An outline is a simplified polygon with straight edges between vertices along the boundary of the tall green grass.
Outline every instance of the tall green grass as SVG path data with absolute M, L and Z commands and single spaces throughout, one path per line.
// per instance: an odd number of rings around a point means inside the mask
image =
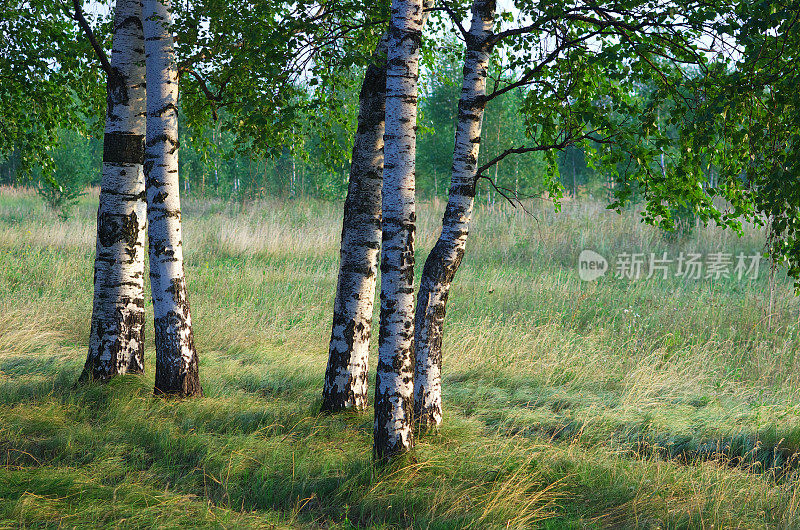
M 371 458 L 371 414 L 325 416 L 318 413 L 338 260 L 341 205 L 297 200 L 238 204 L 188 199 L 184 206 L 187 277 L 206 397 L 188 402 L 152 398 L 153 360 L 152 327 L 147 328 L 147 375 L 118 379 L 105 386 L 74 386 L 85 355 L 90 315 L 96 195 L 85 196 L 66 222 L 44 208 L 32 192 L 0 189 L 0 527 L 149 526 L 390 528 L 799 527 L 795 453 L 800 452 L 800 372 L 798 365 L 798 304 L 785 277 L 779 277 L 771 329 L 767 325 L 768 297 L 766 267 L 757 281 L 656 279 L 579 281 L 576 268 L 579 251 L 588 247 L 609 258 L 622 252 L 759 252 L 764 233 L 748 227 L 743 237 L 705 227 L 679 242 L 639 223 L 636 212 L 614 215 L 595 203 L 567 203 L 559 214 L 544 204 L 530 204 L 532 216 L 508 206 L 478 210 L 464 263 L 456 279 L 448 309 L 444 357 L 445 427 L 437 434 L 423 435 L 413 453 L 388 467 L 374 467 Z M 420 266 L 433 243 L 444 204 L 420 205 L 417 261 Z

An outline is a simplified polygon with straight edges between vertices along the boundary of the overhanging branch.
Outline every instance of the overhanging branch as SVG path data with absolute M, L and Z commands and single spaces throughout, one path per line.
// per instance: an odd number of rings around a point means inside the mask
M 80 1 L 81 0 L 74 0 L 72 1 L 74 12 L 71 17 L 77 21 L 79 25 L 85 34 L 96 54 L 100 62 L 103 69 L 109 77 L 113 77 L 114 73 L 107 55 L 98 42 L 89 24 L 84 15 Z

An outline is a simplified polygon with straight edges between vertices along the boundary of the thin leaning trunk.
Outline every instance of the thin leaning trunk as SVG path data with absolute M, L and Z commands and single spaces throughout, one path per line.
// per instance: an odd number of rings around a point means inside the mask
M 413 343 L 414 315 L 413 282 L 414 270 L 416 129 L 419 57 L 423 12 L 422 0 L 393 0 L 388 43 L 388 62 L 386 82 L 386 106 L 385 161 L 383 177 L 382 210 L 381 300 L 379 350 L 375 395 L 374 449 L 375 457 L 382 460 L 409 450 L 413 445 L 412 421 L 413 407 Z
M 141 17 L 142 7 L 141 0 L 118 0 L 115 10 L 111 71 L 107 81 L 107 110 L 104 137 L 101 191 L 97 218 L 97 235 L 94 271 L 94 295 L 88 356 L 80 379 L 105 381 L 116 375 L 144 372 L 144 252 L 146 221 L 145 187 L 143 169 L 145 122 L 144 46 Z
M 381 194 L 383 163 L 387 36 L 383 36 L 373 56 L 373 61 L 366 71 L 359 98 L 358 126 L 354 143 L 347 196 L 345 200 L 340 257 L 340 267 L 333 313 L 333 321 L 323 393 L 322 410 L 332 412 L 347 409 L 364 410 L 367 405 L 367 380 L 369 347 L 376 282 L 378 255 L 381 239 Z
M 451 284 L 464 255 L 475 198 L 475 177 L 485 105 L 487 71 L 491 49 L 490 38 L 494 22 L 495 0 L 476 0 L 472 9 L 472 20 L 465 57 L 463 82 L 459 105 L 449 197 L 442 224 L 442 232 L 424 265 L 417 302 L 415 320 L 415 360 L 414 403 L 415 419 L 422 427 L 437 426 L 442 423 L 441 379 L 443 326 L 448 296 Z
M 364 78 L 359 98 L 358 124 L 353 148 L 347 196 L 345 201 L 340 254 L 340 266 L 333 312 L 333 321 L 323 393 L 322 411 L 333 412 L 348 409 L 363 410 L 367 408 L 369 348 L 381 236 L 381 194 L 384 156 L 385 106 L 388 32 L 378 44 Z M 423 2 L 426 8 L 433 4 L 433 0 Z M 423 26 L 428 14 L 423 13 Z
M 144 0 L 143 14 L 147 76 L 147 129 L 144 167 L 148 210 L 150 273 L 154 309 L 156 358 L 155 393 L 170 394 L 189 396 L 202 394 L 199 378 L 198 357 L 194 344 L 183 264 L 178 168 L 178 126 L 177 117 L 178 73 L 175 60 L 171 30 L 171 0 Z

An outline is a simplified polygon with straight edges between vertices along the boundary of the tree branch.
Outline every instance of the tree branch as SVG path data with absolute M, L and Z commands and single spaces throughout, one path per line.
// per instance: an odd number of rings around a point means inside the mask
M 221 94 L 214 94 L 209 88 L 205 80 L 196 70 L 185 67 L 180 67 L 178 71 L 188 73 L 194 77 L 198 82 L 202 91 L 206 97 L 211 103 L 213 120 L 217 121 L 218 117 L 216 109 L 216 105 L 221 99 Z
M 549 54 L 536 65 L 527 72 L 518 80 L 502 88 L 493 90 L 494 91 L 488 95 L 483 99 L 487 102 L 507 92 L 519 87 L 526 85 L 530 80 L 548 64 L 558 57 L 561 52 L 570 47 L 581 42 L 589 39 L 601 33 L 601 31 L 597 31 L 568 41 L 564 41 L 559 45 Z
M 464 37 L 464 38 L 468 38 L 469 34 L 468 30 L 463 26 L 461 17 L 456 14 L 448 4 L 446 1 L 442 1 L 442 6 L 441 10 L 444 10 L 449 16 Z M 430 9 L 436 9 L 435 7 Z
M 73 0 L 74 13 L 71 17 L 77 21 L 88 39 L 98 58 L 103 69 L 109 77 L 114 76 L 113 70 L 104 49 L 99 44 L 89 24 L 85 17 L 79 0 Z
M 606 144 L 613 142 L 610 137 L 599 138 L 592 135 L 598 131 L 596 129 L 577 136 L 569 134 L 560 142 L 529 147 L 522 146 L 514 148 L 507 149 L 497 156 L 488 162 L 482 165 L 476 172 L 474 180 L 474 186 L 480 178 L 488 179 L 483 173 L 510 155 L 551 150 L 561 150 L 582 140 L 587 139 L 597 143 Z

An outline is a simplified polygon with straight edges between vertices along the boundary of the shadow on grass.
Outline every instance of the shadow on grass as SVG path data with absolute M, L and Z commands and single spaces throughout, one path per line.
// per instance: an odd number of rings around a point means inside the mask
M 496 421 L 487 422 L 487 427 L 505 436 L 520 436 L 568 444 L 580 444 L 586 446 L 605 445 L 614 448 L 614 453 L 627 458 L 642 459 L 657 458 L 671 461 L 683 465 L 697 465 L 704 462 L 711 462 L 753 474 L 770 476 L 777 481 L 792 477 L 800 467 L 800 427 L 781 433 L 774 427 L 757 432 L 742 431 L 734 434 L 711 436 L 703 433 L 689 434 L 679 434 L 667 432 L 655 432 L 640 423 L 622 423 L 606 436 L 601 433 L 591 433 L 583 421 L 555 417 L 553 421 L 529 426 L 519 425 L 506 425 Z M 556 413 L 563 410 L 561 401 L 555 400 L 550 407 Z
M 10 376 L 52 375 L 57 374 L 62 371 L 58 356 L 53 355 L 38 355 L 34 356 L 14 356 L 0 359 L 0 372 Z
M 139 376 L 118 377 L 106 384 L 76 385 L 77 365 L 53 362 L 27 364 L 21 360 L 10 363 L 16 374 L 0 384 L 0 472 L 5 478 L 0 505 L 0 523 L 4 516 L 28 521 L 49 520 L 52 510 L 75 510 L 78 526 L 91 509 L 118 489 L 130 492 L 115 513 L 131 513 L 137 498 L 149 495 L 163 499 L 167 492 L 186 498 L 203 500 L 215 509 L 230 510 L 240 515 L 273 513 L 286 524 L 304 523 L 336 528 L 411 526 L 447 529 L 522 526 L 551 516 L 556 492 L 535 470 L 530 453 L 520 442 L 497 439 L 488 442 L 475 424 L 466 428 L 456 419 L 442 436 L 425 437 L 416 451 L 388 466 L 374 467 L 371 454 L 372 416 L 365 414 L 325 415 L 318 413 L 321 379 L 286 371 L 271 363 L 264 375 L 250 372 L 229 375 L 211 371 L 205 385 L 218 386 L 226 376 L 228 386 L 214 389 L 214 397 L 185 400 L 153 398 L 151 378 Z M 56 499 L 50 504 L 37 501 L 30 494 Z M 33 366 L 32 374 L 23 375 L 26 366 Z M 87 498 L 84 507 L 74 496 Z
M 78 364 L 71 361 L 65 363 L 56 356 L 35 355 L 37 356 L 17 356 L 0 359 L 0 405 L 11 405 L 73 394 L 79 371 Z

